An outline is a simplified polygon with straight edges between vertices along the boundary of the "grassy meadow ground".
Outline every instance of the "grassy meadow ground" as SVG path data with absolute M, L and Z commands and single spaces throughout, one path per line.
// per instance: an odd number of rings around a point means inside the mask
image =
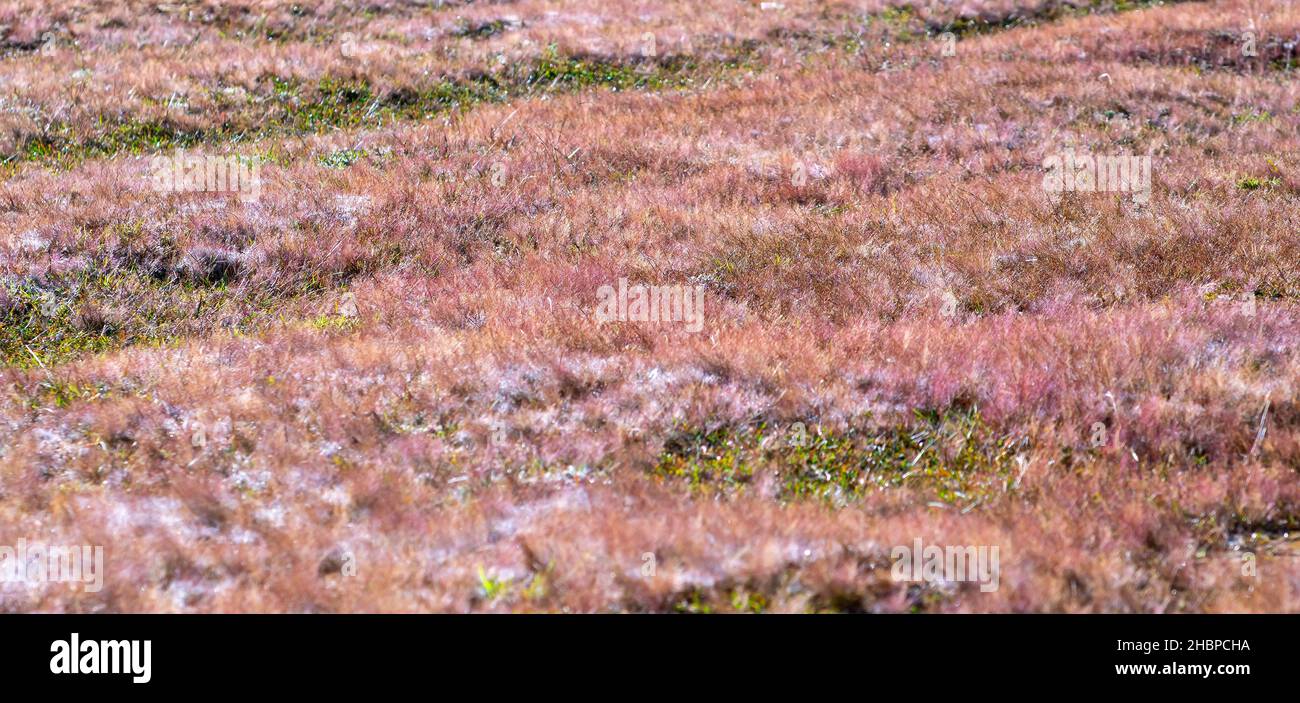
M 257 612 L 450 611 L 579 612 L 1216 612 L 1300 610 L 1300 80 L 1300 7 L 1286 0 L 1143 2 L 1132 0 L 699 0 L 259 1 L 3 0 L 0 19 L 0 541 L 105 546 L 104 588 L 0 583 L 1 611 Z M 1150 198 L 1127 192 L 1046 192 L 1044 159 L 1065 151 L 1150 156 Z M 994 545 L 1001 551 L 997 590 L 969 582 L 893 580 L 891 550 L 919 539 L 934 545 Z M 256 197 L 160 191 L 151 164 L 179 152 L 255 164 L 262 179 Z M 620 281 L 703 291 L 703 323 L 599 320 L 600 289 Z

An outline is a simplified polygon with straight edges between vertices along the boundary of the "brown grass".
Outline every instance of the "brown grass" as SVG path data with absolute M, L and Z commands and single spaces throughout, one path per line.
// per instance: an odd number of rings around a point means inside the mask
M 1298 197 L 1300 193 L 1300 110 L 1292 61 L 1300 15 L 1290 3 L 1235 0 L 1130 8 L 1111 3 L 914 3 L 910 13 L 875 2 L 724 4 L 706 14 L 695 3 L 521 2 L 424 8 L 380 1 L 364 14 L 343 3 L 193 3 L 174 13 L 106 3 L 7 4 L 0 149 L 11 160 L 0 193 L 0 539 L 106 546 L 105 590 L 0 585 L 0 609 L 19 611 L 1280 611 L 1300 608 L 1300 563 L 1292 534 L 1300 518 Z M 236 154 L 261 161 L 261 198 L 154 192 L 149 175 L 153 149 L 185 145 L 195 154 Z M 1152 156 L 1151 198 L 1142 206 L 1123 193 L 1044 193 L 1043 159 L 1064 149 Z M 909 584 L 890 580 L 892 546 L 929 544 L 1001 546 L 1001 587 L 987 594 L 971 583 Z M 634 283 L 704 287 L 704 326 L 595 321 L 600 286 Z M 456 93 L 425 116 L 422 102 L 446 79 L 481 90 L 493 74 L 501 93 Z M 796 422 L 813 438 L 805 449 L 788 446 Z M 642 57 L 637 40 L 654 32 L 658 55 Z M 955 56 L 942 55 L 944 29 L 959 33 Z M 346 31 L 366 47 L 360 56 L 338 44 Z M 345 84 L 369 91 L 353 100 L 330 87 Z M 1240 51 L 1253 26 L 1256 56 Z M 32 39 L 55 34 L 52 53 Z

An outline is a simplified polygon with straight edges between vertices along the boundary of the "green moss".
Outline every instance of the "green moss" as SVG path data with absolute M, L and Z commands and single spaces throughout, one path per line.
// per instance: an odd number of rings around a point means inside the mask
M 763 594 L 751 592 L 744 589 L 736 589 L 731 594 L 730 598 L 733 609 L 740 612 L 746 612 L 758 614 L 763 612 L 768 607 L 768 600 Z
M 4 365 L 21 367 L 50 366 L 82 354 L 99 352 L 112 347 L 113 330 L 94 330 L 78 324 L 69 301 L 75 294 L 64 288 L 43 289 L 30 282 L 15 283 L 10 281 L 3 284 L 7 301 L 5 309 L 0 311 L 0 358 Z
M 314 328 L 321 331 L 330 332 L 345 332 L 350 331 L 356 328 L 358 323 L 355 318 L 342 315 L 332 314 L 326 314 L 315 317 L 309 320 L 309 324 Z
M 490 601 L 506 595 L 511 588 L 512 584 L 512 580 L 508 578 L 495 578 L 488 576 L 482 566 L 479 566 L 477 570 L 478 574 L 480 595 Z
M 1237 181 L 1236 186 L 1240 190 L 1252 191 L 1264 188 L 1274 188 L 1281 185 L 1280 179 L 1274 178 L 1270 178 L 1244 177 Z
M 595 87 L 656 89 L 689 84 L 695 63 L 682 57 L 632 64 L 592 57 L 561 57 L 552 51 L 529 64 L 508 69 L 496 75 L 484 72 L 457 78 L 441 76 L 424 86 L 406 87 L 380 94 L 368 82 L 358 79 L 344 80 L 327 76 L 313 84 L 276 76 L 265 77 L 242 109 L 237 106 L 226 122 L 203 129 L 186 128 L 169 120 L 124 118 L 119 120 L 102 118 L 93 133 L 79 134 L 66 122 L 53 121 L 42 135 L 28 137 L 14 154 L 3 155 L 4 162 L 33 161 L 70 166 L 81 160 L 123 153 L 136 154 L 232 141 L 249 142 L 284 134 L 319 133 L 333 129 L 375 126 L 396 119 L 422 119 L 451 110 L 465 109 L 484 102 L 499 102 L 543 90 L 573 90 Z
M 917 412 L 912 425 L 873 430 L 852 430 L 842 433 L 806 431 L 802 436 L 788 432 L 774 432 L 766 426 L 681 432 L 668 442 L 652 473 L 665 479 L 680 480 L 698 492 L 739 492 L 752 483 L 761 468 L 774 471 L 779 481 L 779 497 L 785 500 L 818 499 L 838 502 L 854 499 L 869 491 L 905 487 L 921 490 L 946 503 L 975 503 L 1007 489 L 1019 443 L 1008 437 L 995 436 L 976 411 L 952 411 L 944 413 Z
M 900 6 L 893 6 L 887 7 L 875 16 L 881 21 L 893 25 L 905 25 L 915 18 L 916 14 L 913 8 L 909 6 L 904 5 Z
M 112 389 L 105 384 L 81 385 L 51 378 L 38 384 L 39 396 L 33 400 L 31 404 L 33 408 L 50 405 L 59 408 L 67 407 L 75 402 L 96 400 L 111 397 Z
M 216 325 L 232 333 L 247 333 L 273 318 L 286 299 L 286 292 L 231 285 L 231 281 L 221 278 L 209 280 L 182 276 L 164 254 L 161 262 L 116 261 L 102 252 L 94 255 L 84 269 L 66 274 L 0 280 L 5 307 L 0 308 L 0 365 L 24 368 L 51 367 L 83 356 L 135 345 L 165 345 Z
M 319 162 L 325 167 L 335 169 L 344 169 L 351 165 L 365 156 L 365 150 L 361 149 L 341 149 L 330 153 L 319 158 Z
M 1250 111 L 1252 112 L 1236 114 L 1232 116 L 1231 121 L 1234 124 L 1244 124 L 1254 122 L 1266 122 L 1272 119 L 1273 115 L 1268 111 Z
M 658 88 L 666 85 L 666 78 L 660 71 L 649 68 L 654 64 L 644 64 L 639 68 L 632 65 L 587 58 L 563 57 L 548 51 L 536 64 L 525 80 L 527 84 L 549 89 L 560 86 L 569 88 L 610 87 L 615 89 L 646 88 Z

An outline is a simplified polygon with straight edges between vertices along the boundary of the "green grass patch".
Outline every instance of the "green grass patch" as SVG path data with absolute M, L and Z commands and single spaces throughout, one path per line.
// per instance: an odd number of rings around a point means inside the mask
M 344 169 L 353 164 L 365 156 L 366 152 L 362 149 L 341 149 L 322 156 L 318 160 L 323 166 L 333 169 Z
M 81 271 L 55 276 L 0 279 L 0 365 L 23 368 L 52 367 L 78 358 L 135 345 L 166 345 L 194 334 L 220 329 L 245 334 L 276 317 L 286 299 L 305 294 L 234 285 L 228 280 L 192 280 L 169 270 L 159 271 L 97 259 Z
M 1236 186 L 1239 190 L 1253 191 L 1265 188 L 1274 188 L 1281 185 L 1281 180 L 1276 178 L 1243 177 L 1237 181 Z
M 334 333 L 347 332 L 356 328 L 358 324 L 357 318 L 338 314 L 323 314 L 309 320 L 309 324 L 315 329 L 320 331 Z
M 69 167 L 82 160 L 125 153 L 138 154 L 228 142 L 249 142 L 285 134 L 323 133 L 330 130 L 380 126 L 387 121 L 425 119 L 448 111 L 466 109 L 485 102 L 500 102 L 552 90 L 576 90 L 600 87 L 615 89 L 658 89 L 689 86 L 701 67 L 684 57 L 669 57 L 653 62 L 625 62 L 597 57 L 560 56 L 552 50 L 530 63 L 508 68 L 498 73 L 482 72 L 465 76 L 435 78 L 425 85 L 404 87 L 381 93 L 363 79 L 344 80 L 327 76 L 313 83 L 272 76 L 264 77 L 243 107 L 234 106 L 220 124 L 198 129 L 184 127 L 168 119 L 142 118 L 102 118 L 90 133 L 78 133 L 69 123 L 52 120 L 43 133 L 21 141 L 16 152 L 0 155 L 0 164 L 33 161 Z M 724 69 L 736 64 L 724 62 L 717 66 Z
M 871 430 L 854 429 L 844 432 L 794 431 L 761 425 L 750 428 L 719 428 L 707 430 L 683 430 L 668 441 L 652 473 L 666 479 L 681 481 L 697 492 L 742 492 L 753 484 L 760 471 L 774 471 L 779 485 L 780 500 L 814 499 L 845 503 L 872 491 L 906 487 L 924 492 L 945 503 L 967 505 L 981 502 L 1007 490 L 1014 477 L 1015 454 L 1024 442 L 992 432 L 976 410 L 940 413 L 917 411 L 911 425 Z

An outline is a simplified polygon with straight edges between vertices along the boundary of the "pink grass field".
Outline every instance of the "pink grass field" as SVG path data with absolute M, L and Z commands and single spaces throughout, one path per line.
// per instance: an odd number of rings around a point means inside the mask
M 1300 6 L 1285 0 L 1134 1 L 620 0 L 363 2 L 25 0 L 0 4 L 0 541 L 104 547 L 103 585 L 0 582 L 1 612 L 1300 612 L 1300 64 Z M 1001 561 L 995 590 L 965 579 L 895 579 L 893 549 L 919 541 L 940 546 L 997 546 Z M 1049 192 L 1046 160 L 1064 153 L 1150 158 L 1149 189 Z M 156 163 L 178 154 L 256 169 L 255 190 L 172 192 L 157 187 Z M 604 319 L 601 296 L 621 282 L 702 295 L 699 318 Z

